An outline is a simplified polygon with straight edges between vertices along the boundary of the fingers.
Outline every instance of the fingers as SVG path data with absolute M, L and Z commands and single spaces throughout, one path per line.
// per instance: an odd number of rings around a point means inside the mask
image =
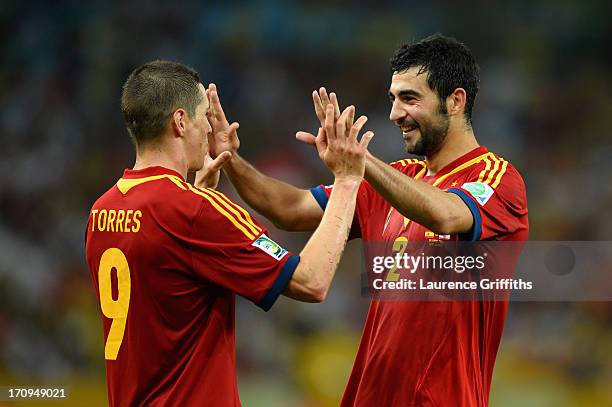
M 307 144 L 315 146 L 315 142 L 316 136 L 310 133 L 302 131 L 298 131 L 296 134 L 296 139 Z
M 362 137 L 362 138 L 359 143 L 359 146 L 364 147 L 362 148 L 367 149 L 370 142 L 374 136 L 374 133 L 371 131 L 367 131 Z
M 337 119 L 341 114 L 338 100 L 337 95 L 333 92 L 328 95 L 325 87 L 321 87 L 318 91 L 316 90 L 312 92 L 312 96 L 315 112 L 322 126 L 324 126 L 325 118 L 326 106 L 331 103 L 334 107 L 335 119 Z M 349 127 L 352 125 L 352 122 L 346 126 Z
M 312 94 L 313 101 L 315 110 L 315 112 L 320 122 L 321 126 L 324 126 L 325 120 L 325 108 L 323 104 L 322 103 L 319 93 L 315 90 Z
M 334 108 L 331 104 L 327 104 L 324 130 L 325 128 L 326 136 L 331 140 L 333 140 L 340 136 L 336 134 L 336 130 L 334 124 Z
M 210 107 L 212 111 L 213 117 L 220 121 L 225 121 L 226 119 L 218 94 L 216 86 L 213 82 L 209 86 L 208 91 L 210 102 Z
M 319 90 L 319 92 L 323 106 L 326 106 L 331 103 L 329 98 L 326 90 L 325 87 L 321 87 Z
M 232 155 L 229 151 L 225 151 L 221 153 L 211 162 L 210 167 L 210 171 L 215 172 L 215 171 L 219 171 L 225 163 L 231 160 L 232 156 Z
M 342 113 L 338 119 L 336 123 L 336 137 L 347 137 L 346 131 L 346 127 L 348 119 L 352 114 L 354 117 L 354 110 L 355 110 L 354 106 L 348 106 Z M 330 103 L 328 110 L 332 114 L 334 114 L 335 110 L 333 106 Z
M 318 152 L 320 156 L 324 153 L 327 148 L 327 140 L 326 136 L 325 131 L 323 128 L 319 128 L 317 135 L 315 139 L 315 145 Z
M 340 111 L 339 102 L 337 98 L 337 96 L 333 91 L 330 95 L 330 102 L 334 105 L 336 118 L 337 117 L 339 117 L 341 113 Z
M 346 125 L 346 129 L 351 128 L 351 127 L 353 124 L 354 119 L 355 115 L 355 108 L 353 105 L 353 108 L 349 114 L 347 118 Z
M 239 123 L 238 122 L 234 122 L 229 126 L 227 134 L 232 134 L 232 133 L 237 131 L 239 127 Z
M 349 137 L 352 141 L 356 142 L 357 140 L 357 136 L 367 121 L 369 119 L 365 116 L 360 116 L 353 126 L 350 128 Z

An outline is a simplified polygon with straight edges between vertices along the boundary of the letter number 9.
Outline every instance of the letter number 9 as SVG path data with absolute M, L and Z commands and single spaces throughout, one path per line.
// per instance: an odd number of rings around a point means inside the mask
M 102 254 L 98 274 L 100 300 L 102 312 L 106 317 L 112 320 L 105 347 L 105 360 L 116 360 L 124 335 L 130 300 L 131 285 L 129 265 L 123 252 L 117 248 L 109 248 Z M 116 269 L 118 284 L 118 297 L 115 301 L 112 296 L 111 279 L 111 272 L 113 268 Z

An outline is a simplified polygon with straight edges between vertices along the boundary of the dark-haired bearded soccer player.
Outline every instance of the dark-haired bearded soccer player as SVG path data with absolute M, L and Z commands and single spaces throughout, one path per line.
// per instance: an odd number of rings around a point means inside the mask
M 136 147 L 136 162 L 132 170 L 125 170 L 122 178 L 96 201 L 91 211 L 87 228 L 86 255 L 103 315 L 108 392 L 110 406 L 240 406 L 236 382 L 234 326 L 235 293 L 268 310 L 280 294 L 305 302 L 319 302 L 324 299 L 344 248 L 353 217 L 356 195 L 364 173 L 366 148 L 373 134 L 369 131 L 357 143 L 357 135 L 367 119 L 363 116 L 352 124 L 354 106 L 345 110 L 342 121 L 333 122 L 333 108 L 316 144 L 321 158 L 335 176 L 335 192 L 316 231 L 298 256 L 288 252 L 267 236 L 264 228 L 243 209 L 215 189 L 221 167 L 233 154 L 216 150 L 214 160 L 208 156 L 208 137 L 235 138 L 237 123 L 228 124 L 213 84 L 206 91 L 195 71 L 181 64 L 165 61 L 156 61 L 137 68 L 124 84 L 121 105 L 127 127 Z M 186 182 L 188 172 L 198 171 L 195 185 Z
M 518 172 L 509 162 L 478 144 L 472 129 L 472 111 L 479 84 L 479 68 L 469 49 L 452 38 L 436 35 L 418 42 L 401 47 L 391 60 L 390 119 L 400 128 L 407 153 L 424 156 L 426 160 L 406 159 L 388 165 L 371 155 L 367 158 L 365 179 L 360 188 L 351 236 L 374 242 L 419 241 L 442 236 L 444 240 L 526 240 L 528 235 L 527 203 L 524 183 Z M 353 369 L 342 400 L 342 406 L 487 406 L 494 363 L 501 338 L 507 310 L 507 302 L 465 301 L 430 302 L 408 301 L 384 301 L 373 298 Z M 305 191 L 261 174 L 235 152 L 236 140 L 218 139 L 215 146 L 234 152 L 233 158 L 223 167 L 245 202 L 286 230 L 313 230 L 319 223 L 324 210 L 335 195 L 336 188 L 320 186 Z M 335 106 L 335 119 L 340 120 L 336 96 L 322 89 L 313 93 L 316 113 L 321 122 L 329 120 L 327 106 Z M 297 138 L 310 144 L 314 142 L 314 135 L 299 131 Z

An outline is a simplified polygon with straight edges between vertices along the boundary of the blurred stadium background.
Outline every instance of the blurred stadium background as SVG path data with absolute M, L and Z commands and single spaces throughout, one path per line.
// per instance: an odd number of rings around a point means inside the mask
M 609 127 L 612 116 L 612 15 L 609 1 L 480 1 L 394 2 L 383 0 L 355 6 L 346 1 L 170 2 L 155 4 L 145 0 L 127 2 L 11 1 L 0 3 L 1 60 L 0 79 L 0 385 L 67 385 L 71 396 L 66 405 L 105 405 L 106 397 L 101 322 L 84 257 L 84 229 L 90 204 L 133 164 L 134 154 L 119 112 L 120 88 L 130 71 L 145 61 L 159 58 L 176 60 L 198 68 L 204 82 L 216 82 L 229 119 L 240 121 L 241 154 L 265 172 L 305 188 L 331 180 L 313 150 L 293 140 L 296 129 L 316 129 L 309 92 L 322 85 L 338 92 L 342 104 L 351 103 L 371 118 L 368 126 L 377 133 L 372 150 L 389 162 L 403 157 L 399 132 L 388 120 L 388 58 L 401 43 L 440 31 L 455 36 L 472 48 L 482 68 L 482 82 L 474 114 L 475 131 L 481 143 L 513 162 L 527 180 L 532 240 L 610 240 L 612 229 L 612 135 Z M 338 405 L 352 363 L 369 301 L 360 296 L 360 242 L 351 242 L 327 301 L 321 305 L 298 304 L 282 298 L 268 314 L 240 299 L 237 312 L 237 351 L 240 395 L 245 406 L 322 407 Z M 612 303 L 513 303 L 511 307 L 493 381 L 491 406 L 612 406 Z M 269 225 L 273 237 L 292 250 L 300 250 L 308 235 L 284 233 Z M 236 197 L 226 181 L 219 189 Z M 611 273 L 612 265 L 602 265 L 602 272 Z

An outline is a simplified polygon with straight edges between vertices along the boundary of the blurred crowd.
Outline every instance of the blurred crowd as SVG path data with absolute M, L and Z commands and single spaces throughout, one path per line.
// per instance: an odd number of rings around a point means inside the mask
M 405 157 L 399 132 L 388 119 L 389 57 L 400 44 L 437 32 L 454 36 L 471 47 L 481 67 L 481 85 L 474 111 L 474 129 L 479 142 L 515 164 L 527 184 L 532 240 L 610 240 L 612 229 L 612 133 L 612 56 L 607 49 L 612 40 L 611 10 L 607 1 L 560 1 L 474 2 L 471 6 L 448 0 L 435 3 L 381 0 L 356 6 L 343 1 L 167 2 L 157 4 L 142 0 L 127 2 L 4 2 L 0 7 L 1 54 L 0 73 L 0 303 L 0 385 L 51 383 L 68 386 L 74 406 L 94 399 L 104 405 L 105 395 L 102 325 L 84 255 L 84 230 L 90 205 L 134 163 L 134 153 L 122 121 L 119 105 L 121 86 L 131 70 L 150 59 L 171 59 L 196 67 L 204 83 L 215 82 L 229 119 L 240 123 L 241 154 L 262 171 L 304 188 L 332 180 L 312 148 L 295 141 L 294 132 L 317 128 L 309 93 L 322 85 L 338 93 L 341 104 L 353 104 L 370 118 L 367 127 L 377 133 L 370 150 L 389 162 Z M 320 305 L 300 304 L 281 299 L 268 314 L 242 299 L 237 304 L 237 354 L 241 399 L 246 406 L 337 406 L 351 367 L 369 300 L 361 295 L 361 243 L 351 241 L 327 301 Z M 584 303 L 512 303 L 493 381 L 492 406 L 541 406 L 612 405 L 612 304 Z M 264 221 L 274 239 L 293 251 L 301 249 L 309 234 L 281 232 Z M 231 186 L 224 179 L 218 188 L 240 202 Z M 602 272 L 611 273 L 612 265 L 602 265 Z

